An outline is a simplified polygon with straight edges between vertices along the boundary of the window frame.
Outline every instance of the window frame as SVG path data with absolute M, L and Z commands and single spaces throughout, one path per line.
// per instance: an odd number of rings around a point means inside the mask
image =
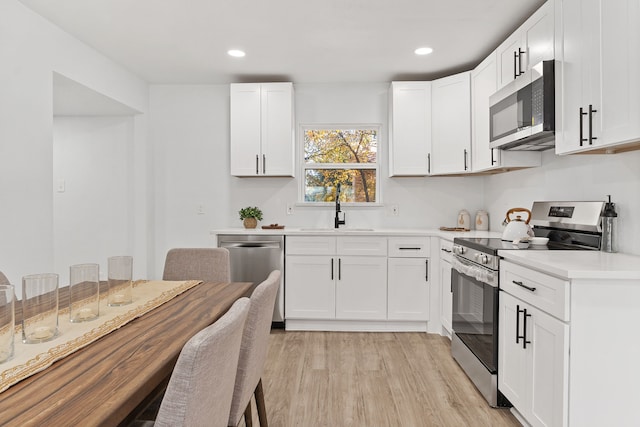
M 379 123 L 300 123 L 299 128 L 297 146 L 299 154 L 298 157 L 298 170 L 300 178 L 298 188 L 298 204 L 304 206 L 317 206 L 321 207 L 334 206 L 335 202 L 320 202 L 306 201 L 305 197 L 306 169 L 343 169 L 356 170 L 360 169 L 371 170 L 375 170 L 376 189 L 375 194 L 375 202 L 341 202 L 341 206 L 358 207 L 377 207 L 382 206 L 381 178 L 382 134 L 382 125 Z M 335 129 L 354 130 L 375 130 L 377 138 L 376 157 L 376 163 L 305 163 L 305 132 L 308 130 L 337 130 Z

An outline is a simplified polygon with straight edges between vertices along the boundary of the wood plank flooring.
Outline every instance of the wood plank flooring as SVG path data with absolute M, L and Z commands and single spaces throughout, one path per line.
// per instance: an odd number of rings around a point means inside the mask
M 491 409 L 450 355 L 449 339 L 437 335 L 418 333 L 356 333 L 322 332 L 289 332 L 274 330 L 271 336 L 263 380 L 269 427 L 310 426 L 408 426 L 521 426 L 507 409 Z M 258 425 L 254 404 L 254 425 Z

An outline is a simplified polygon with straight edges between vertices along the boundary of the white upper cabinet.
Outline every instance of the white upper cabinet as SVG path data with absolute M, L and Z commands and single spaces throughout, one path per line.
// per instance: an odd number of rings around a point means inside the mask
M 556 8 L 556 154 L 563 154 L 591 151 L 596 152 L 617 152 L 640 147 L 640 80 L 638 73 L 640 62 L 640 0 L 557 0 Z
M 424 176 L 429 174 L 429 153 L 431 145 L 431 82 L 391 82 L 389 98 L 389 144 L 390 148 L 389 155 L 389 176 Z
M 230 164 L 231 176 L 294 176 L 295 164 L 295 147 L 294 132 L 293 87 L 292 83 L 251 83 L 247 84 L 230 84 Z
M 548 1 L 539 8 L 531 17 L 497 48 L 498 72 L 498 89 L 502 88 L 538 63 L 544 60 L 550 60 L 554 58 L 554 20 L 553 1 Z
M 470 173 L 471 169 L 471 159 L 470 154 L 471 144 L 470 71 L 439 79 L 432 82 L 432 130 L 431 165 L 431 175 L 447 174 Z
M 489 97 L 497 91 L 497 54 L 495 50 L 471 72 L 471 84 L 472 162 L 473 172 L 480 172 L 500 170 L 508 170 L 541 165 L 541 153 L 537 152 L 511 151 L 505 151 L 490 148 L 490 134 Z

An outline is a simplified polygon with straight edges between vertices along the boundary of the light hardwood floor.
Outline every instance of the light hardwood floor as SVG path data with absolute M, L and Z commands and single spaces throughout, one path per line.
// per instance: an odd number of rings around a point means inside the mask
M 275 330 L 271 334 L 263 381 L 268 417 L 270 427 L 310 426 L 408 426 L 520 426 L 507 409 L 491 409 L 450 355 L 449 339 L 440 336 L 422 333 L 369 333 L 287 332 Z M 258 425 L 254 408 L 254 425 Z

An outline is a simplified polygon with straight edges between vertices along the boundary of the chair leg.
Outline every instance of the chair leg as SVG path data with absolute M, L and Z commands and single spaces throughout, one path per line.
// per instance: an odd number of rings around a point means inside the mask
M 252 427 L 252 421 L 253 421 L 252 417 L 251 404 L 251 400 L 249 400 L 249 402 L 245 410 L 244 414 L 245 422 L 245 426 L 248 427 Z
M 260 379 L 254 393 L 255 397 L 258 414 L 260 427 L 268 427 L 267 415 L 262 384 L 262 380 Z

